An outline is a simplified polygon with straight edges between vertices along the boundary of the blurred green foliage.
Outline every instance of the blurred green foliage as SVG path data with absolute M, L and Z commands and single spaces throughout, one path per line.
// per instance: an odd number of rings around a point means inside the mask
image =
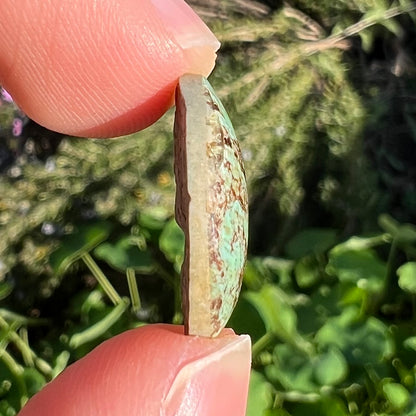
M 246 273 L 245 288 L 231 321 L 232 326 L 238 331 L 251 333 L 253 340 L 253 366 L 248 415 L 280 414 L 282 407 L 291 415 L 315 414 L 342 415 L 358 414 L 415 415 L 416 351 L 414 341 L 416 310 L 414 281 L 416 276 L 413 272 L 416 241 L 416 226 L 398 224 L 388 216 L 380 217 L 381 232 L 370 236 L 352 237 L 334 244 L 329 248 L 319 249 L 328 235 L 328 229 L 306 230 L 311 249 L 309 253 L 304 252 L 303 240 L 296 234 L 287 245 L 299 250 L 300 256 L 293 257 L 290 265 L 265 257 L 250 258 L 247 271 L 258 276 L 256 281 Z M 406 260 L 398 269 L 396 265 Z M 308 267 L 298 267 L 306 263 Z
M 194 0 L 190 2 L 222 41 L 217 67 L 211 78 L 232 119 L 241 144 L 250 190 L 250 248 L 241 297 L 229 324 L 239 333 L 250 333 L 253 343 L 253 366 L 247 415 L 416 415 L 416 225 L 416 90 L 416 53 L 415 2 L 378 0 L 294 1 L 287 3 L 271 1 Z M 129 328 L 157 321 L 181 323 L 179 275 L 183 256 L 183 236 L 173 219 L 174 191 L 172 137 L 173 111 L 146 131 L 114 140 L 86 140 L 62 137 L 28 122 L 13 105 L 5 103 L 0 107 L 0 360 L 0 415 L 13 416 L 32 394 L 103 340 Z M 23 132 L 14 130 L 16 118 L 22 119 Z

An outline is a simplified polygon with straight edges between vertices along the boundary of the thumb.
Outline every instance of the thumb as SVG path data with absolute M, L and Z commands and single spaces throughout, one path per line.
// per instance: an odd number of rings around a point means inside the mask
M 128 133 L 142 129 L 153 123 L 172 105 L 175 86 L 179 77 L 185 73 L 199 73 L 207 76 L 213 68 L 219 43 L 202 21 L 183 0 L 76 0 L 18 0 L 0 0 L 0 82 L 26 114 L 40 124 L 53 130 L 73 135 L 101 137 L 109 137 Z
M 89 354 L 68 368 L 28 402 L 18 416 L 88 416 L 92 415 L 111 416 L 127 415 L 144 416 L 186 416 L 190 415 L 207 416 L 245 416 L 250 364 L 250 340 L 248 336 L 238 336 L 228 329 L 224 330 L 219 337 L 212 339 L 183 335 L 183 327 L 157 324 L 143 327 L 125 332 L 103 343 Z

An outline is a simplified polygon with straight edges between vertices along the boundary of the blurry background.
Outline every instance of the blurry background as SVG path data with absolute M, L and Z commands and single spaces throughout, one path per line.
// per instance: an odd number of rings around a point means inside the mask
M 237 0 L 194 0 L 189 2 L 223 43 L 211 81 L 228 110 L 241 144 L 249 186 L 250 204 L 250 247 L 242 294 L 230 324 L 238 333 L 250 333 L 253 343 L 253 367 L 248 415 L 416 415 L 416 164 L 416 3 L 405 0 L 295 0 L 290 2 Z M 15 108 L 6 91 L 1 92 L 0 120 L 0 415 L 14 415 L 25 401 L 66 366 L 112 335 L 143 323 L 162 322 L 181 323 L 179 275 L 183 252 L 183 237 L 173 219 L 174 207 L 173 147 L 172 140 L 173 110 L 147 130 L 116 140 L 84 140 L 64 137 L 36 125 Z

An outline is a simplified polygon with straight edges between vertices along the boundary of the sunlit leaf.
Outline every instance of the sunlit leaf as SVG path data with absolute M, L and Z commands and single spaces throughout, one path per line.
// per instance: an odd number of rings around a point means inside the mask
M 348 373 L 348 366 L 343 354 L 339 350 L 338 348 L 330 347 L 328 351 L 320 355 L 314 363 L 314 375 L 319 384 L 324 385 L 335 385 L 343 381 L 346 377 Z
M 149 251 L 141 250 L 130 236 L 124 236 L 115 243 L 105 242 L 99 245 L 94 251 L 95 256 L 100 259 L 106 261 L 109 265 L 117 270 L 124 272 L 129 268 L 141 273 L 151 273 L 154 269 L 154 261 Z
M 309 257 L 304 257 L 297 262 L 294 269 L 296 281 L 299 287 L 303 289 L 311 287 L 319 281 L 321 274 L 315 257 L 311 256 L 307 256 Z
M 416 336 L 412 336 L 412 337 L 407 338 L 403 343 L 404 346 L 409 349 L 414 349 L 412 350 L 416 351 Z
M 286 340 L 293 340 L 297 334 L 296 326 L 297 322 L 296 314 L 293 308 L 289 303 L 285 294 L 278 287 L 271 285 L 265 285 L 259 292 L 249 291 L 244 293 L 243 297 L 252 304 L 258 312 L 262 319 L 267 330 Z
M 405 387 L 398 383 L 390 382 L 384 384 L 382 389 L 384 394 L 386 398 L 390 403 L 393 408 L 397 410 L 401 410 L 405 408 L 409 402 L 410 398 L 409 391 Z
M 381 22 L 379 22 L 391 32 L 395 35 L 400 38 L 402 35 L 403 37 L 403 29 L 399 23 L 396 20 L 392 19 L 386 19 Z
M 397 273 L 399 277 L 398 283 L 401 289 L 412 294 L 416 294 L 416 262 L 407 262 L 401 266 L 397 269 Z
M 67 268 L 84 254 L 90 251 L 108 237 L 112 227 L 110 223 L 103 221 L 90 224 L 80 225 L 75 232 L 63 238 L 60 247 L 50 256 L 50 263 L 55 273 L 59 275 L 63 274 Z
M 168 220 L 166 213 L 163 209 L 159 210 L 154 207 L 149 211 L 141 211 L 138 217 L 138 224 L 140 228 L 140 232 L 144 235 L 147 240 L 157 243 L 159 236 L 162 231 Z
M 184 255 L 185 238 L 183 232 L 178 225 L 174 219 L 172 219 L 167 223 L 162 232 L 159 239 L 159 246 L 161 250 L 165 255 L 167 259 L 174 263 L 177 271 L 179 272 L 183 261 Z
M 385 263 L 379 259 L 375 253 L 371 249 L 363 250 L 339 250 L 335 249 L 330 251 L 328 264 L 326 270 L 328 274 L 335 276 L 342 282 L 354 283 L 366 291 L 374 293 L 382 290 L 387 271 L 387 267 Z
M 140 226 L 146 229 L 157 231 L 158 230 L 162 230 L 167 221 L 166 212 L 163 210 L 158 210 L 153 208 L 151 212 L 142 211 L 139 216 L 138 221 Z

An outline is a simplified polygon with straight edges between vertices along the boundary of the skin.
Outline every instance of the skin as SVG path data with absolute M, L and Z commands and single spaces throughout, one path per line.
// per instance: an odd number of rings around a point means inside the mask
M 0 0 L 0 82 L 28 116 L 49 129 L 77 136 L 112 137 L 133 132 L 145 128 L 157 120 L 173 104 L 174 90 L 179 77 L 185 73 L 198 73 L 207 76 L 213 69 L 219 42 L 194 12 L 181 0 L 76 0 L 9 0 Z
M 183 335 L 183 327 L 163 324 L 156 324 L 125 332 L 103 343 L 89 354 L 71 366 L 30 400 L 18 416 L 89 416 L 93 415 L 108 416 L 128 415 L 141 416 L 213 416 L 243 416 L 245 412 L 248 381 L 250 366 L 250 340 L 248 336 L 236 336 L 231 329 L 226 329 L 215 339 Z
M 180 76 L 186 73 L 209 74 L 213 68 L 219 43 L 203 23 L 182 0 L 51 0 L 0 0 L 0 82 L 28 116 L 47 128 L 71 135 L 98 137 L 113 137 L 143 129 L 161 117 L 173 103 L 174 91 Z M 149 325 L 114 337 L 71 366 L 30 400 L 19 416 L 91 415 L 112 416 L 192 415 L 243 416 L 245 412 L 250 365 L 250 342 L 248 336 L 238 336 L 228 329 L 214 339 L 184 336 L 182 327 L 165 325 Z

